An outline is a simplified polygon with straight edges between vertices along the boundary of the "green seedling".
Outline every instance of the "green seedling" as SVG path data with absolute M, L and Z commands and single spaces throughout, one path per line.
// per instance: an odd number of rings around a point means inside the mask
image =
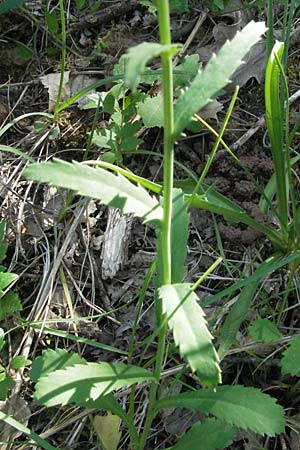
M 244 213 L 209 188 L 199 192 L 184 193 L 181 189 L 175 188 L 173 179 L 175 142 L 190 123 L 194 115 L 220 92 L 253 44 L 258 41 L 265 30 L 264 24 L 252 22 L 230 42 L 226 43 L 217 57 L 213 57 L 204 70 L 196 74 L 186 90 L 178 94 L 178 99 L 174 108 L 174 78 L 171 58 L 178 53 L 180 46 L 171 43 L 170 33 L 169 0 L 157 0 L 157 6 L 160 36 L 160 43 L 144 43 L 128 51 L 125 76 L 125 83 L 134 95 L 146 69 L 146 64 L 153 58 L 160 57 L 162 62 L 163 108 L 164 141 L 163 146 L 163 182 L 161 186 L 105 161 L 86 161 L 82 163 L 69 163 L 57 160 L 51 163 L 32 164 L 23 172 L 26 178 L 73 190 L 83 196 L 97 199 L 105 204 L 119 208 L 122 213 L 130 213 L 143 219 L 144 223 L 150 223 L 156 228 L 157 248 L 155 287 L 156 332 L 149 339 L 157 337 L 156 352 L 153 362 L 153 370 L 128 363 L 91 363 L 81 359 L 74 362 L 71 352 L 54 351 L 47 350 L 33 363 L 31 378 L 36 383 L 35 396 L 37 402 L 48 407 L 73 403 L 86 408 L 102 408 L 119 417 L 127 427 L 130 435 L 130 449 L 141 450 L 145 448 L 154 419 L 161 409 L 180 406 L 215 416 L 215 419 L 205 419 L 192 427 L 175 445 L 174 449 L 194 448 L 195 441 L 199 450 L 220 449 L 230 445 L 238 427 L 273 436 L 283 430 L 284 424 L 282 408 L 272 398 L 256 389 L 239 386 L 217 386 L 222 381 L 218 355 L 213 345 L 211 335 L 195 290 L 203 280 L 220 262 L 219 258 L 194 285 L 183 282 L 188 232 L 188 206 L 208 204 L 213 198 L 218 207 L 232 210 L 236 219 Z M 163 368 L 163 362 L 167 353 L 166 343 L 167 327 L 171 329 L 179 352 L 199 379 L 203 388 L 173 396 L 162 396 L 159 389 Z M 150 389 L 146 415 L 143 428 L 140 434 L 135 425 L 135 385 L 142 382 L 148 384 Z M 112 392 L 124 387 L 131 388 L 131 397 L 128 413 L 121 406 Z M 130 361 L 132 354 L 132 342 L 129 354 Z M 237 58 L 232 59 L 233 52 Z

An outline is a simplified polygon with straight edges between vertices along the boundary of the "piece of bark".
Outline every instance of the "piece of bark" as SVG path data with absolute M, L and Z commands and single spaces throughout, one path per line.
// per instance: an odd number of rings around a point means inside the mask
M 104 235 L 104 239 L 101 256 L 102 260 L 102 265 L 101 270 L 103 279 L 113 278 L 121 267 L 126 263 L 128 254 L 128 243 L 132 225 L 132 216 L 128 215 L 120 215 L 119 210 L 111 207 L 108 208 L 108 216 L 107 227 Z

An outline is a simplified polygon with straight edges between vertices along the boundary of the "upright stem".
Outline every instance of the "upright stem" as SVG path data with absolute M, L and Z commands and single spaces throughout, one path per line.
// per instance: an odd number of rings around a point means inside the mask
M 54 113 L 54 119 L 56 122 L 59 112 L 59 108 L 62 94 L 62 90 L 63 86 L 65 70 L 66 60 L 66 25 L 65 21 L 64 4 L 64 0 L 59 0 L 60 15 L 61 23 L 61 42 L 62 46 L 61 61 L 61 71 L 59 84 Z
M 173 183 L 174 149 L 174 121 L 173 98 L 173 85 L 172 56 L 169 50 L 161 54 L 163 74 L 162 77 L 163 89 L 164 127 L 164 169 L 163 192 L 163 219 L 161 236 L 162 244 L 163 274 L 163 284 L 171 284 L 171 233 L 172 211 Z M 156 380 L 150 387 L 148 412 L 146 418 L 143 431 L 140 439 L 139 450 L 144 448 L 151 426 L 155 413 L 154 409 L 165 352 L 165 347 L 166 325 L 162 311 L 162 307 L 159 300 L 156 308 L 157 318 L 157 322 L 160 327 L 154 373 Z M 157 0 L 160 37 L 160 44 L 167 45 L 171 44 L 170 22 L 169 15 L 169 0 Z

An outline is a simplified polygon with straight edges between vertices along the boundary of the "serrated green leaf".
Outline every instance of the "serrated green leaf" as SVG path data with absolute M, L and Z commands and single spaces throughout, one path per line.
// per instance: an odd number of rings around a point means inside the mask
M 277 327 L 275 324 L 267 319 L 257 319 L 250 325 L 249 330 L 249 335 L 255 340 L 261 340 L 267 342 L 275 342 L 279 340 L 282 336 Z
M 219 361 L 217 353 L 212 343 L 212 337 L 207 327 L 207 323 L 204 317 L 204 313 L 197 301 L 198 299 L 188 283 L 182 284 L 165 285 L 159 288 L 159 298 L 161 299 L 163 311 L 167 317 L 169 326 L 173 331 L 175 344 L 179 346 L 180 352 L 187 360 L 192 370 L 196 371 L 202 383 L 210 387 L 214 387 L 221 382 L 221 371 L 217 361 Z
M 261 393 L 258 389 L 240 386 L 220 386 L 213 390 L 212 389 L 195 391 L 188 393 L 179 394 L 171 397 L 166 397 L 159 401 L 156 406 L 157 410 L 164 408 L 182 407 L 202 412 L 208 414 L 212 414 L 218 418 L 234 426 L 250 430 L 257 433 L 272 436 L 281 433 L 284 429 L 285 425 L 283 408 L 276 403 L 275 399 L 266 394 Z
M 74 162 L 70 163 L 58 160 L 51 163 L 31 164 L 23 173 L 26 178 L 73 190 L 81 195 L 97 199 L 108 205 L 118 208 L 123 213 L 131 213 L 137 216 L 145 219 L 145 222 L 162 220 L 162 209 L 157 200 L 149 195 L 145 189 L 138 185 L 136 186 L 121 175 L 116 175 L 101 168 L 94 168 Z
M 18 355 L 13 358 L 12 359 L 10 362 L 10 369 L 17 370 L 21 368 L 31 364 L 31 361 L 26 358 L 26 357 L 22 355 Z
M 10 285 L 10 284 L 14 281 L 19 277 L 15 274 L 6 272 L 0 272 L 0 291 L 4 289 Z M 1 298 L 1 294 L 0 296 Z
M 125 71 L 125 82 L 128 87 L 134 90 L 139 83 L 148 61 L 160 55 L 164 52 L 168 52 L 169 54 L 174 55 L 178 52 L 181 46 L 173 44 L 168 45 L 164 45 L 156 43 L 149 43 L 145 42 L 133 47 L 128 50 Z
M 148 128 L 157 127 L 161 127 L 164 125 L 163 104 L 163 97 L 159 95 L 155 97 L 147 97 L 144 101 L 139 103 L 137 109 L 138 112 L 142 118 L 144 125 Z
M 1 372 L 0 375 L 0 399 L 1 401 L 5 401 L 7 397 L 8 393 L 9 390 L 13 388 L 15 383 L 9 374 L 5 372 Z
M 36 385 L 35 398 L 39 404 L 43 404 L 47 406 L 64 405 L 71 403 L 81 404 L 90 399 L 95 400 L 100 396 L 109 394 L 111 391 L 137 383 L 149 380 L 155 380 L 154 376 L 148 371 L 139 367 L 122 364 L 105 363 L 97 363 L 77 364 L 62 370 L 57 370 L 48 374 L 40 379 Z
M 199 73 L 192 82 L 188 89 L 180 96 L 175 106 L 174 132 L 175 138 L 180 137 L 181 133 L 190 122 L 192 116 L 207 104 L 210 100 L 214 98 L 221 89 L 229 83 L 230 77 L 241 64 L 243 58 L 254 44 L 259 40 L 261 36 L 266 30 L 265 24 L 251 21 L 242 31 L 237 33 L 231 41 L 224 44 L 217 56 L 214 55 L 209 61 L 203 72 Z
M 0 298 L 0 320 L 8 316 L 13 315 L 17 312 L 21 311 L 22 309 L 22 305 L 21 303 L 18 295 L 12 291 L 9 291 L 4 297 Z M 1 273 L 0 276 L 1 278 Z
M 37 357 L 32 364 L 32 367 L 29 373 L 29 375 L 32 381 L 36 382 L 42 377 L 56 370 L 63 369 L 76 364 L 86 364 L 86 359 L 82 358 L 76 353 L 61 349 L 51 350 L 53 349 L 48 349 L 43 351 L 41 356 Z
M 295 337 L 290 343 L 288 348 L 283 352 L 283 356 L 280 363 L 281 367 L 281 371 L 283 375 L 287 374 L 291 374 L 291 375 L 300 377 L 300 361 L 299 357 L 300 353 L 300 337 Z
M 220 332 L 220 345 L 218 351 L 219 357 L 223 359 L 234 342 L 235 342 L 237 334 L 242 323 L 245 319 L 248 312 L 250 308 L 253 297 L 257 290 L 258 285 L 260 280 L 257 280 L 249 285 L 244 287 L 240 294 L 238 298 L 230 310 L 223 325 L 222 326 Z
M 183 436 L 171 450 L 220 450 L 230 445 L 236 433 L 236 429 L 232 426 L 222 421 L 211 418 L 212 419 L 206 419 L 193 425 Z

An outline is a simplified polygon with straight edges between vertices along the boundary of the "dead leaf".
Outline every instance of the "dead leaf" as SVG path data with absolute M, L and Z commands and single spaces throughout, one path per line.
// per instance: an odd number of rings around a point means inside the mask
M 53 112 L 56 104 L 61 74 L 59 73 L 50 73 L 50 74 L 40 77 L 41 82 L 48 91 L 49 97 L 49 102 L 48 111 Z M 62 102 L 70 98 L 70 93 L 69 76 L 70 72 L 65 72 L 64 74 L 62 90 L 61 95 L 61 100 Z
M 97 78 L 88 76 L 83 74 L 80 74 L 70 78 L 70 93 L 72 97 L 74 95 L 84 88 L 94 83 L 99 80 Z M 84 95 L 78 99 L 77 104 L 80 109 L 87 103 L 87 99 L 90 94 L 96 92 L 95 89 L 91 89 L 86 95 Z
M 121 437 L 121 432 L 119 431 L 119 427 L 120 421 L 119 417 L 108 412 L 107 416 L 95 416 L 93 423 L 95 430 L 104 449 L 105 450 L 117 450 Z

